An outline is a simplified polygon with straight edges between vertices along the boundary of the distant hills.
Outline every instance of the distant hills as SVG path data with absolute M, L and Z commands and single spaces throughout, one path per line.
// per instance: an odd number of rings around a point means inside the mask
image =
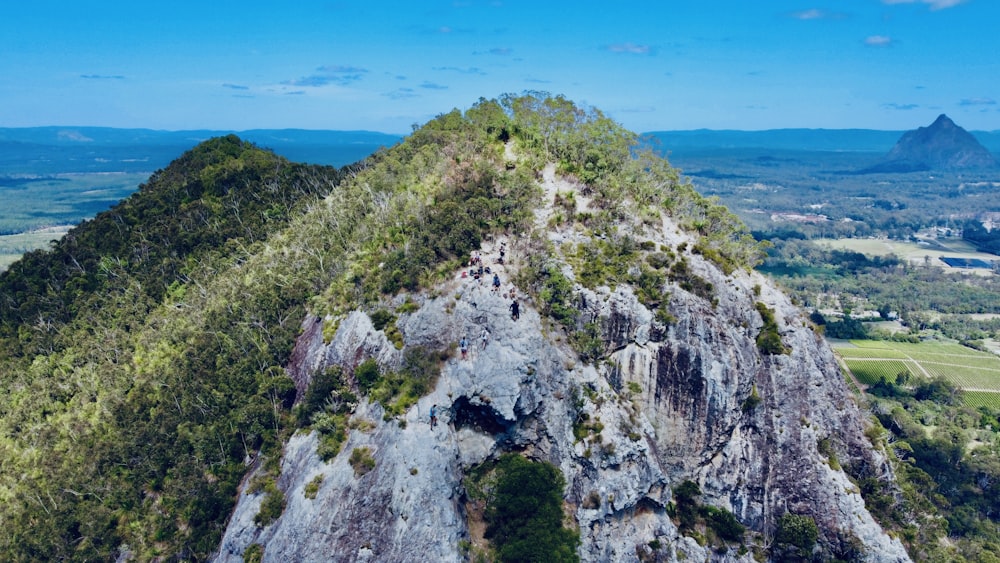
M 655 138 L 666 150 L 674 151 L 759 148 L 789 150 L 858 152 L 869 152 L 882 153 L 890 150 L 905 132 L 867 129 L 814 129 L 790 128 L 755 131 L 725 130 L 708 130 L 652 131 L 644 135 Z M 978 142 L 994 153 L 1000 153 L 1000 131 L 977 131 L 971 133 Z
M 788 150 L 845 151 L 856 152 L 883 152 L 892 146 L 902 132 L 861 129 L 779 129 L 755 131 L 697 129 L 699 130 L 657 131 L 646 133 L 660 142 L 666 150 L 732 149 L 762 148 Z
M 998 166 L 997 160 L 973 135 L 957 125 L 943 113 L 931 125 L 904 133 L 882 161 L 863 171 L 868 172 L 897 173 L 930 170 L 954 170 L 994 168 Z
M 0 128 L 0 176 L 47 175 L 70 172 L 151 172 L 165 166 L 177 155 L 210 138 L 236 133 L 239 137 L 294 161 L 339 166 L 358 161 L 382 147 L 389 147 L 399 142 L 403 136 L 368 131 L 305 130 L 301 129 L 258 129 L 242 131 L 204 130 L 171 131 L 98 127 L 51 126 L 26 128 Z M 649 132 L 642 134 L 660 149 L 674 154 L 723 150 L 760 149 L 872 153 L 888 153 L 906 132 L 865 129 L 780 129 L 753 131 L 699 129 Z M 988 151 L 1000 155 L 1000 131 L 967 133 Z
M 227 135 L 233 131 L 202 130 L 171 131 L 90 127 L 53 126 L 25 128 L 0 128 L 0 175 L 41 175 L 71 172 L 150 172 L 164 167 L 178 155 L 208 139 Z M 239 137 L 294 161 L 338 166 L 356 162 L 382 147 L 392 146 L 400 140 L 401 136 L 368 131 L 342 131 L 283 129 L 257 129 L 237 132 Z

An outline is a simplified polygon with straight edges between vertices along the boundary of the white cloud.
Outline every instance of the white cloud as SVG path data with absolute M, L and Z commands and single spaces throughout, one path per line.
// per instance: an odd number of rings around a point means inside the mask
M 797 12 L 792 14 L 792 17 L 803 20 L 822 19 L 824 15 L 824 11 L 817 9 L 810 9 L 803 11 Z
M 617 53 L 622 53 L 647 55 L 652 53 L 652 48 L 648 45 L 641 45 L 627 42 L 625 43 L 609 45 L 607 49 L 612 52 Z
M 883 3 L 891 5 L 898 4 L 906 4 L 919 3 L 928 5 L 931 10 L 939 10 L 953 7 L 965 2 L 965 0 L 883 0 Z
M 867 37 L 864 41 L 865 45 L 875 47 L 885 47 L 890 46 L 893 42 L 892 38 L 887 36 L 877 35 Z
M 824 10 L 814 8 L 812 9 L 804 10 L 790 13 L 790 17 L 801 20 L 820 20 L 824 19 L 837 20 L 847 19 L 847 14 L 832 12 L 828 12 Z

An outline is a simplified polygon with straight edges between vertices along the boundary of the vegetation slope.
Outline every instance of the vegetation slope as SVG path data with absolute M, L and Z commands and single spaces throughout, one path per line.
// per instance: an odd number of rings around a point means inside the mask
M 541 195 L 537 180 L 544 163 L 553 162 L 588 186 L 592 212 L 572 219 L 607 238 L 607 245 L 580 251 L 602 253 L 612 266 L 590 272 L 588 277 L 636 275 L 640 284 L 656 275 L 614 259 L 634 251 L 634 242 L 618 226 L 631 221 L 653 222 L 664 212 L 700 236 L 695 249 L 728 270 L 753 267 L 763 252 L 740 222 L 714 200 L 703 198 L 664 160 L 636 149 L 636 137 L 595 110 L 580 108 L 561 97 L 531 94 L 480 101 L 464 113 L 456 110 L 432 120 L 395 147 L 346 170 L 296 165 L 231 136 L 207 141 L 156 174 L 130 199 L 73 230 L 51 250 L 29 253 L 0 278 L 0 558 L 15 561 L 46 559 L 89 560 L 175 558 L 203 560 L 216 549 L 241 478 L 254 463 L 275 464 L 284 439 L 309 417 L 294 414 L 295 386 L 284 369 L 306 311 L 332 318 L 356 308 L 372 310 L 400 291 L 429 289 L 487 237 L 522 232 Z M 579 330 L 558 272 L 545 268 L 547 248 L 540 240 L 525 285 L 554 319 Z M 516 144 L 518 159 L 513 165 L 503 157 L 508 144 Z

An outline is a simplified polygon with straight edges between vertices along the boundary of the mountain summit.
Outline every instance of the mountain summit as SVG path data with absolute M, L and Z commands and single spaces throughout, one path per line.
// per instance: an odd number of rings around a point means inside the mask
M 997 161 L 987 149 L 970 133 L 956 124 L 944 114 L 942 114 L 929 126 L 906 132 L 881 162 L 864 172 L 909 172 L 927 170 L 949 170 L 991 168 L 997 166 Z
M 507 96 L 438 116 L 393 147 L 345 170 L 295 164 L 232 136 L 206 141 L 157 174 L 127 201 L 76 228 L 50 250 L 29 253 L 0 279 L 0 561 L 470 561 L 757 561 L 842 560 L 899 563 L 910 560 L 900 538 L 885 532 L 873 514 L 900 493 L 880 432 L 854 403 L 829 346 L 774 283 L 753 269 L 765 252 L 733 214 L 680 179 L 678 171 L 649 151 L 634 151 L 638 138 L 595 110 L 583 110 L 562 97 Z

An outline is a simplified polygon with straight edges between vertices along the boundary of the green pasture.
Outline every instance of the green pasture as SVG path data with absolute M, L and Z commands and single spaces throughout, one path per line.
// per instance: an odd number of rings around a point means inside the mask
M 905 370 L 915 377 L 943 377 L 963 390 L 969 406 L 991 405 L 1000 406 L 1000 356 L 968 348 L 959 344 L 946 342 L 904 343 L 884 341 L 853 340 L 848 344 L 841 344 L 835 347 L 836 352 L 859 381 L 867 385 L 876 384 L 882 376 L 888 381 L 894 381 L 897 374 Z
M 936 265 L 944 266 L 943 262 L 935 260 L 943 257 L 966 258 L 976 258 L 989 262 L 996 259 L 995 255 L 977 251 L 973 245 L 961 239 L 941 239 L 929 241 L 925 244 L 919 244 L 914 242 L 885 239 L 861 238 L 849 238 L 831 239 L 815 239 L 817 245 L 834 249 L 855 251 L 870 256 L 880 256 L 895 255 L 910 262 L 920 261 L 930 257 Z

